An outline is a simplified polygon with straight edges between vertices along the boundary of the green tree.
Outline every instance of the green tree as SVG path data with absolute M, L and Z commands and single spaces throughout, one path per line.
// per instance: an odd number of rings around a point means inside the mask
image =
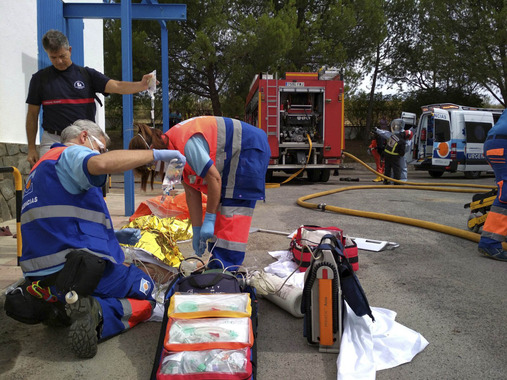
M 160 48 L 160 25 L 155 21 L 144 21 L 134 20 L 132 23 L 132 49 L 133 81 L 140 80 L 144 74 L 148 73 L 156 69 L 159 74 L 161 69 Z M 104 73 L 112 79 L 122 80 L 122 61 L 121 38 L 121 20 L 108 19 L 104 21 Z M 106 104 L 107 118 L 109 123 L 108 127 L 121 126 L 122 110 L 122 95 L 114 94 L 110 94 L 106 99 Z M 134 94 L 134 108 L 135 116 L 150 119 L 149 112 L 151 108 L 150 99 L 146 93 Z M 156 118 L 157 120 L 162 112 L 161 106 L 160 88 L 158 90 L 159 94 L 156 104 Z
M 213 1 L 195 0 L 191 1 L 172 1 L 187 3 L 187 21 L 168 23 L 169 40 L 170 84 L 174 98 L 188 93 L 211 100 L 213 114 L 220 115 L 224 114 L 223 105 L 225 101 L 227 113 L 237 114 L 241 108 L 241 114 L 248 89 L 247 85 L 260 70 L 265 71 L 277 66 L 291 44 L 292 40 L 286 38 L 289 27 L 283 18 L 287 16 L 283 12 L 278 16 L 274 14 L 269 2 L 229 1 L 219 0 Z M 241 98 L 241 107 L 237 107 Z
M 386 71 L 389 83 L 405 85 L 411 89 L 451 94 L 478 95 L 481 89 L 485 89 L 501 103 L 505 105 L 505 93 L 507 73 L 507 63 L 505 53 L 507 44 L 506 13 L 505 2 L 501 0 L 456 2 L 448 0 L 443 1 L 425 0 L 416 1 L 408 0 L 395 0 L 399 10 L 391 16 L 390 20 L 400 15 L 402 11 L 410 8 L 407 3 L 411 4 L 413 16 L 406 26 L 405 38 L 397 39 L 387 59 L 390 63 Z
M 383 95 L 381 92 L 375 93 L 372 112 L 372 121 L 370 126 L 368 126 L 367 121 L 368 110 L 370 106 L 370 93 L 361 90 L 360 92 L 346 96 L 346 107 L 345 114 L 346 118 L 351 125 L 364 127 L 364 131 L 368 131 L 374 126 L 380 125 L 380 120 L 384 118 L 389 121 L 395 118 L 399 118 L 402 111 L 406 111 L 404 108 L 404 98 L 400 95 Z M 368 133 L 362 133 L 363 138 L 368 138 Z
M 503 0 L 466 0 L 458 3 L 447 0 L 446 16 L 449 21 L 449 29 L 448 34 L 452 34 L 452 40 L 460 59 L 458 63 L 465 77 L 485 89 L 498 101 L 506 107 L 507 95 L 507 2 Z
M 403 111 L 412 112 L 418 115 L 421 113 L 421 106 L 425 105 L 441 103 L 452 103 L 474 107 L 484 107 L 484 99 L 479 95 L 475 93 L 464 93 L 461 89 L 455 88 L 441 89 L 434 88 L 430 89 L 421 89 L 412 91 L 407 94 L 403 102 Z

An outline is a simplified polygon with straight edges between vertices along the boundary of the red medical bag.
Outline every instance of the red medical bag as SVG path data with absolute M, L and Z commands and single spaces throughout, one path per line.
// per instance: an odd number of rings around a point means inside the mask
M 357 244 L 352 240 L 344 236 L 342 230 L 336 227 L 323 227 L 307 225 L 300 226 L 291 240 L 290 249 L 293 254 L 293 260 L 301 266 L 299 268 L 302 273 L 309 267 L 313 251 L 319 244 L 323 236 L 327 234 L 332 234 L 343 244 L 345 256 L 351 264 L 354 271 L 358 271 L 358 251 Z

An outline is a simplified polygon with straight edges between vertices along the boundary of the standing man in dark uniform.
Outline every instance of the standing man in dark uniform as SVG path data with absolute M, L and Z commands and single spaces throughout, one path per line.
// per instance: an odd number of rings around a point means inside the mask
M 402 168 L 402 160 L 404 160 L 405 148 L 406 141 L 405 140 L 405 132 L 404 127 L 405 123 L 403 119 L 394 119 L 391 123 L 391 132 L 376 128 L 375 133 L 387 141 L 384 150 L 385 165 L 384 170 L 384 175 L 397 180 L 401 180 Z M 389 180 L 384 179 L 384 184 L 389 184 Z
M 148 88 L 148 82 L 156 79 L 149 74 L 144 75 L 140 82 L 132 82 L 116 81 L 91 68 L 76 66 L 71 60 L 71 47 L 66 36 L 58 30 L 50 30 L 42 37 L 42 43 L 52 65 L 35 73 L 32 77 L 26 102 L 28 106 L 26 126 L 28 145 L 28 160 L 32 167 L 39 159 L 35 144 L 38 128 L 38 115 L 42 104 L 43 110 L 42 127 L 44 131 L 41 139 L 40 156 L 47 152 L 54 143 L 61 142 L 60 135 L 64 129 L 78 119 L 86 119 L 95 121 L 96 106 L 95 101 L 96 93 L 104 93 L 131 94 L 143 91 Z

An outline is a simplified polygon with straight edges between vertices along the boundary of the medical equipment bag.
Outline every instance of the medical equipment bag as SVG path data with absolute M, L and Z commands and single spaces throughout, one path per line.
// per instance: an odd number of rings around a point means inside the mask
M 304 335 L 310 344 L 318 344 L 320 352 L 338 353 L 342 334 L 343 300 L 348 304 L 357 316 L 368 315 L 373 321 L 374 318 L 366 296 L 350 263 L 343 252 L 344 248 L 339 238 L 332 234 L 325 234 L 314 250 L 309 267 L 305 274 L 305 280 L 301 307 L 301 311 L 304 315 Z
M 337 238 L 342 243 L 344 247 L 343 253 L 352 267 L 354 271 L 358 271 L 358 251 L 357 244 L 351 239 L 343 235 L 343 231 L 336 227 L 322 227 L 310 225 L 303 225 L 298 228 L 291 241 L 290 246 L 290 250 L 293 255 L 293 260 L 299 265 L 299 269 L 302 273 L 306 271 L 310 264 L 312 256 L 312 252 L 316 249 L 324 235 L 331 234 Z
M 247 285 L 242 286 L 238 276 L 232 273 L 215 270 L 209 270 L 202 273 L 191 274 L 187 276 L 180 275 L 171 283 L 165 296 L 164 315 L 151 376 L 151 380 L 182 380 L 186 379 L 199 380 L 207 379 L 228 380 L 254 380 L 256 376 L 256 358 L 257 302 L 255 288 Z

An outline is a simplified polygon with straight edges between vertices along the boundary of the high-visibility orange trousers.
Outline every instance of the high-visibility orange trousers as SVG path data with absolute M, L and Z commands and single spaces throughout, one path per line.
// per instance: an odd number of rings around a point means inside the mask
M 255 200 L 223 199 L 218 212 L 215 225 L 215 241 L 207 245 L 211 253 L 213 261 L 208 264 L 208 268 L 228 268 L 233 270 L 243 263 L 249 235 L 252 218 L 256 202 Z
M 484 154 L 488 162 L 494 170 L 495 178 L 498 188 L 498 193 L 487 216 L 479 244 L 480 248 L 502 248 L 501 243 L 505 241 L 507 236 L 507 186 L 504 190 L 503 185 L 507 183 L 507 139 L 501 138 L 488 138 L 484 144 Z

